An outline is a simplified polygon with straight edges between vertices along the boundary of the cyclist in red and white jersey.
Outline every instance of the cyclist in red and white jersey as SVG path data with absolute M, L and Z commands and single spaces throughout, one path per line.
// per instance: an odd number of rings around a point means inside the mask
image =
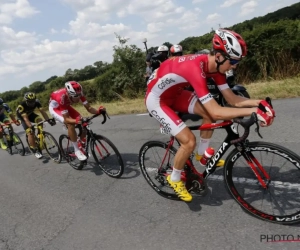
M 90 106 L 83 93 L 82 86 L 78 82 L 74 81 L 70 81 L 65 83 L 65 88 L 60 89 L 51 93 L 50 97 L 49 106 L 49 111 L 52 116 L 53 117 L 60 122 L 66 124 L 68 129 L 68 134 L 72 143 L 74 147 L 75 154 L 80 161 L 86 160 L 87 158 L 79 149 L 77 139 L 77 135 L 75 129 L 75 124 L 81 124 L 82 120 L 80 113 L 71 106 L 74 103 L 78 103 L 81 101 L 84 106 L 89 113 L 94 114 L 98 114 L 105 109 L 102 105 L 97 109 Z M 81 140 L 84 144 L 85 141 L 86 131 L 82 131 Z
M 145 103 L 150 114 L 160 122 L 166 132 L 168 132 L 177 138 L 181 145 L 176 154 L 174 160 L 173 172 L 167 177 L 167 181 L 174 190 L 178 197 L 185 201 L 191 201 L 192 197 L 186 189 L 184 184 L 181 180 L 181 172 L 186 161 L 192 153 L 196 146 L 196 139 L 193 133 L 187 128 L 185 123 L 178 117 L 177 112 L 197 114 L 203 117 L 202 124 L 212 123 L 218 120 L 226 120 L 244 116 L 248 116 L 256 111 L 262 127 L 271 125 L 275 116 L 275 113 L 271 106 L 264 100 L 254 100 L 235 95 L 226 82 L 226 77 L 225 72 L 229 70 L 234 69 L 237 65 L 247 53 L 247 47 L 245 42 L 241 36 L 233 31 L 222 29 L 217 29 L 212 40 L 213 45 L 213 49 L 209 55 L 188 55 L 177 57 L 173 57 L 165 61 L 161 65 L 151 76 L 147 84 L 147 91 L 145 99 Z M 206 78 L 212 77 L 226 100 L 233 108 L 219 106 L 210 93 L 207 87 Z M 213 133 L 212 129 L 207 131 L 200 131 L 200 143 L 197 154 L 202 155 L 208 146 Z M 183 89 L 191 85 L 195 89 L 195 93 Z

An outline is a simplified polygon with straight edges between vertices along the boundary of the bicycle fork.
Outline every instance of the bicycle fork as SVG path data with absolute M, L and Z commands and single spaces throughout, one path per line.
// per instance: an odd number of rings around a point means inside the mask
M 256 159 L 252 153 L 253 152 L 242 152 L 242 154 L 250 167 L 254 174 L 257 178 L 263 188 L 266 189 L 268 188 L 268 184 L 269 184 L 271 180 L 269 175 L 265 170 L 258 160 Z M 262 173 L 262 177 L 261 175 Z

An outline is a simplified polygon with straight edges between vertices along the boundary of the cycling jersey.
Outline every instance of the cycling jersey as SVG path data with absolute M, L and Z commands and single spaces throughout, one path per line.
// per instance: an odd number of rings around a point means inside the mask
M 56 91 L 52 92 L 50 96 L 49 107 L 49 111 L 52 116 L 57 120 L 63 124 L 64 120 L 63 115 L 67 113 L 69 113 L 70 118 L 76 119 L 76 117 L 81 115 L 75 110 L 75 109 L 71 107 L 71 102 L 67 94 L 67 92 L 65 88 L 63 88 Z M 88 103 L 85 97 L 86 96 L 81 95 L 80 99 L 83 104 L 84 105 Z
M 35 104 L 32 106 L 28 106 L 26 102 L 27 101 L 22 101 L 17 107 L 17 108 L 16 112 L 18 117 L 21 118 L 22 118 L 22 116 L 26 115 L 30 116 L 29 115 L 33 113 L 36 108 L 41 109 L 42 107 L 42 106 L 39 100 L 37 99 L 36 98 Z
M 220 91 L 229 88 L 227 83 L 225 74 L 208 72 L 208 55 L 186 55 L 184 56 L 170 58 L 161 64 L 159 68 L 153 72 L 148 81 L 147 86 L 147 91 L 145 99 L 145 103 L 148 110 L 154 118 L 156 118 L 164 128 L 165 131 L 175 136 L 183 129 L 186 127 L 186 124 L 180 119 L 175 111 L 194 114 L 194 107 L 198 98 L 202 104 L 204 104 L 213 98 L 208 89 L 207 84 L 207 78 L 213 78 Z M 192 92 L 185 89 L 190 86 L 192 86 L 195 92 Z
M 190 85 L 193 87 L 199 99 L 203 104 L 207 102 L 213 98 L 208 89 L 206 79 L 208 77 L 212 78 L 220 90 L 223 90 L 229 87 L 226 81 L 226 75 L 218 72 L 214 73 L 208 73 L 208 55 L 184 55 L 186 56 L 173 57 L 162 63 L 159 69 L 153 73 L 150 77 L 148 81 L 148 85 L 147 94 L 151 92 L 156 96 L 165 99 L 174 98 L 174 96 L 180 95 L 184 88 Z

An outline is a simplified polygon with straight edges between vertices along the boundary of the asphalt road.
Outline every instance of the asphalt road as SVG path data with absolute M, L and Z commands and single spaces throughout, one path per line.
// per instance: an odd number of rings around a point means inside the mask
M 166 140 L 166 136 L 159 133 L 157 121 L 147 115 L 115 115 L 102 126 L 98 117 L 92 125 L 94 131 L 105 135 L 115 143 L 127 165 L 122 179 L 114 179 L 107 176 L 98 169 L 87 167 L 80 171 L 73 170 L 67 163 L 55 164 L 46 158 L 39 160 L 29 154 L 23 156 L 15 155 L 11 156 L 1 149 L 0 156 L 0 250 L 8 249 L 13 250 L 97 250 L 115 250 L 122 249 L 126 250 L 193 249 L 300 249 L 300 242 L 288 242 L 276 243 L 266 242 L 265 236 L 271 237 L 275 235 L 293 235 L 296 239 L 300 233 L 299 226 L 286 226 L 273 224 L 259 220 L 243 212 L 236 202 L 229 196 L 222 183 L 208 183 L 210 190 L 206 197 L 196 198 L 189 204 L 179 201 L 164 199 L 151 189 L 143 177 L 139 169 L 137 156 L 140 148 L 144 142 L 155 139 Z M 300 154 L 300 99 L 274 100 L 274 105 L 277 117 L 272 127 L 260 129 L 264 140 L 281 144 Z M 225 136 L 225 131 L 215 131 L 211 146 L 217 147 Z M 47 126 L 45 129 L 50 132 L 57 138 L 64 132 L 59 124 L 54 127 Z M 25 143 L 24 134 L 20 128 L 16 129 Z M 256 134 L 252 132 L 250 139 L 261 140 Z

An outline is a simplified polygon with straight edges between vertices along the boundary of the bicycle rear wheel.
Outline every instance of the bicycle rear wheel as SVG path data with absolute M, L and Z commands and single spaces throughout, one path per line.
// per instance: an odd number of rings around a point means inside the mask
M 117 178 L 121 177 L 124 171 L 124 164 L 121 155 L 115 145 L 107 138 L 101 135 L 94 135 L 95 139 L 93 138 L 90 142 L 90 146 L 92 154 L 95 160 L 98 165 L 108 176 L 112 177 Z
M 51 159 L 56 163 L 60 163 L 62 158 L 60 148 L 56 140 L 53 136 L 53 135 L 48 132 L 44 131 L 44 147 L 48 154 Z
M 288 149 L 275 144 L 264 142 L 252 142 L 247 145 L 245 154 L 251 159 L 250 164 L 253 163 L 266 184 L 266 187 L 263 187 L 251 168 L 248 161 L 243 157 L 242 153 L 235 149 L 229 154 L 225 162 L 224 171 L 225 182 L 228 190 L 232 197 L 240 204 L 243 209 L 252 215 L 260 219 L 279 224 L 294 224 L 300 222 L 300 200 L 299 196 L 300 188 L 300 157 Z M 267 174 L 258 168 L 261 167 Z M 268 182 L 268 175 L 270 178 Z
M 177 151 L 173 146 L 167 150 L 168 146 L 167 144 L 159 141 L 149 141 L 144 144 L 141 148 L 139 154 L 139 163 L 141 171 L 148 184 L 159 194 L 164 197 L 170 199 L 179 200 L 178 196 L 174 192 L 172 188 L 169 185 L 165 177 L 172 172 L 172 164 L 174 160 L 174 157 Z
M 74 148 L 72 142 L 70 141 L 68 136 L 64 134 L 61 134 L 59 138 L 59 146 L 61 150 L 61 152 L 63 156 L 69 165 L 73 167 L 74 169 L 78 170 L 82 170 L 86 162 L 87 161 L 79 161 L 75 154 Z

